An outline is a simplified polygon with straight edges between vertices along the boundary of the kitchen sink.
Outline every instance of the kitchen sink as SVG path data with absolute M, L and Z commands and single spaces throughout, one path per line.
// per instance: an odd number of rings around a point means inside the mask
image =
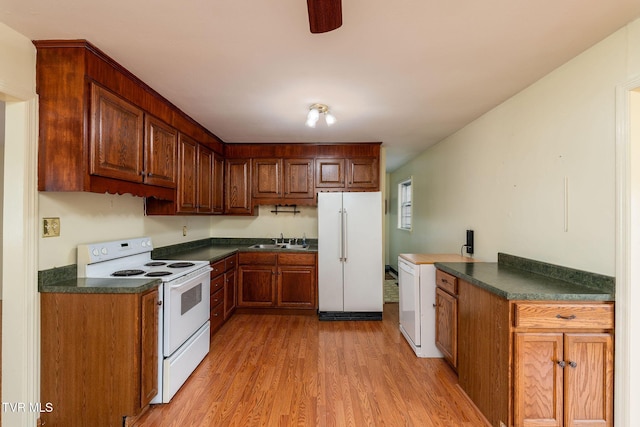
M 306 249 L 310 246 L 307 244 L 287 244 L 281 243 L 283 244 L 255 244 L 248 247 L 254 249 L 265 249 L 269 250 L 280 249 Z
M 275 244 L 255 244 L 251 246 L 248 248 L 257 249 L 280 249 L 284 246 L 283 245 Z

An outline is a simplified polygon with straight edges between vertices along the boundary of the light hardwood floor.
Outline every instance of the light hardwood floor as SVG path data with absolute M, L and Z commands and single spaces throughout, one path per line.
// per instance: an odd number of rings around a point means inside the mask
M 211 352 L 169 404 L 154 406 L 139 420 L 135 427 L 166 426 L 394 426 L 486 426 L 482 416 L 469 402 L 458 386 L 455 374 L 442 359 L 418 359 L 398 331 L 398 304 L 384 304 L 383 321 L 320 322 L 313 316 L 235 314 L 212 339 Z

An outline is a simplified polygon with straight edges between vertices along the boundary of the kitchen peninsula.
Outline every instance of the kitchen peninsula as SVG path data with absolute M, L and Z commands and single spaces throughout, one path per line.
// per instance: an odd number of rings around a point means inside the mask
M 497 263 L 436 263 L 436 268 L 457 280 L 458 366 L 459 384 L 492 425 L 498 427 L 505 425 L 521 426 L 546 420 L 555 420 L 555 425 L 571 425 L 576 421 L 597 422 L 607 426 L 613 425 L 613 346 L 615 282 L 613 278 L 500 253 Z

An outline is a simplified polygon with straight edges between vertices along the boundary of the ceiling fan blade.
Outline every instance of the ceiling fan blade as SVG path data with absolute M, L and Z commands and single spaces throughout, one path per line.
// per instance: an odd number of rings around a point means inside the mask
M 334 30 L 338 28 L 342 25 L 342 15 L 341 0 L 307 0 L 310 29 L 311 33 L 322 33 Z

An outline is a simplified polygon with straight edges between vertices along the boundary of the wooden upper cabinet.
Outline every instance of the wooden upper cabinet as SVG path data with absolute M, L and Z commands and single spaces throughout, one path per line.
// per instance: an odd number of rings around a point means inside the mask
M 212 151 L 202 145 L 198 145 L 197 156 L 197 161 L 198 165 L 197 170 L 197 211 L 200 213 L 213 213 L 213 161 L 214 155 Z
M 282 185 L 282 159 L 253 159 L 253 189 L 252 198 L 277 198 L 281 197 L 283 192 Z
M 176 188 L 177 168 L 177 146 L 178 134 L 177 130 L 171 127 L 160 120 L 146 113 L 145 118 L 145 146 L 144 151 L 145 181 L 149 184 L 172 188 Z
M 346 187 L 350 189 L 378 189 L 379 185 L 379 173 L 378 158 L 368 157 L 366 158 L 351 158 L 346 160 L 347 166 L 347 180 Z
M 316 171 L 315 188 L 345 188 L 345 170 L 344 172 L 345 159 L 337 158 L 339 159 L 331 158 L 319 158 L 315 160 L 316 166 Z
M 213 213 L 218 214 L 222 214 L 224 211 L 224 159 L 220 156 L 214 153 L 213 166 L 213 192 L 212 209 Z
M 177 169 L 177 132 L 185 133 L 212 150 L 222 153 L 224 149 L 222 141 L 173 105 L 166 99 L 92 44 L 84 40 L 38 40 L 33 42 L 36 47 L 36 90 L 39 98 L 38 119 L 38 191 L 81 191 L 118 194 L 130 193 L 136 196 L 176 203 Z M 163 214 L 176 214 L 175 206 L 163 207 Z
M 225 191 L 224 191 L 225 205 L 224 214 L 232 214 L 249 215 L 253 214 L 253 208 L 251 198 L 251 159 L 225 159 Z
M 313 169 L 314 159 L 284 159 L 284 197 L 290 199 L 312 199 L 314 196 L 314 188 Z
M 182 213 L 195 213 L 197 210 L 197 170 L 198 144 L 190 138 L 180 133 L 178 145 L 179 169 L 177 204 L 177 212 Z
M 91 152 L 90 174 L 141 183 L 144 179 L 143 156 L 144 115 L 143 111 L 116 95 L 92 83 L 91 88 L 91 118 L 90 129 L 91 135 L 90 142 Z
M 257 200 L 258 203 L 275 204 L 282 202 L 282 199 L 290 199 L 288 203 L 294 203 L 293 199 L 312 199 L 314 195 L 313 174 L 313 159 L 303 158 L 305 159 L 262 159 L 253 159 L 253 190 L 252 197 L 255 199 L 269 199 L 267 200 Z
M 316 178 L 315 187 L 322 189 L 366 190 L 377 190 L 379 187 L 379 162 L 378 157 L 360 157 L 358 158 L 322 158 L 316 159 Z

